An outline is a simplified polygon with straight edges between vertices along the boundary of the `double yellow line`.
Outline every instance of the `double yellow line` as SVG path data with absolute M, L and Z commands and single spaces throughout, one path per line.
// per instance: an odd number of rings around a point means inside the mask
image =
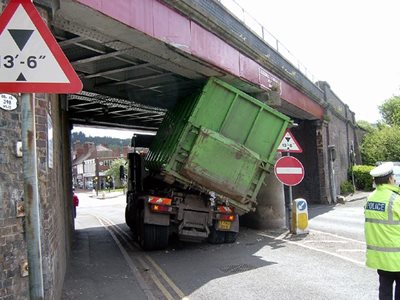
M 146 295 L 148 299 L 157 299 L 151 291 L 151 289 L 146 282 L 134 261 L 120 241 L 120 239 L 124 241 L 124 243 L 131 253 L 135 253 L 135 258 L 139 263 L 141 267 L 147 271 L 147 273 L 152 281 L 158 288 L 165 298 L 169 300 L 182 299 L 187 300 L 189 299 L 185 295 L 168 276 L 156 262 L 149 256 L 137 249 L 139 248 L 129 235 L 117 225 L 107 218 L 99 216 L 95 216 L 99 222 L 108 231 L 114 240 L 128 264 L 140 286 Z M 160 275 L 165 284 L 160 281 Z M 169 292 L 173 290 L 173 293 Z M 171 295 L 175 293 L 175 296 Z

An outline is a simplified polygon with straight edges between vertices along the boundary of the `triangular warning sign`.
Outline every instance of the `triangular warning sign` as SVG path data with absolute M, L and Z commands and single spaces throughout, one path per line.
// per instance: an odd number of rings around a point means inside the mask
M 50 93 L 76 93 L 82 91 L 82 83 L 73 68 L 55 39 L 30 0 L 11 0 L 0 17 L 0 56 L 0 92 L 20 93 L 33 93 L 37 92 Z
M 303 152 L 301 147 L 292 134 L 289 129 L 286 129 L 286 131 L 284 135 L 282 140 L 279 145 L 277 151 L 282 152 L 298 153 L 302 153 Z

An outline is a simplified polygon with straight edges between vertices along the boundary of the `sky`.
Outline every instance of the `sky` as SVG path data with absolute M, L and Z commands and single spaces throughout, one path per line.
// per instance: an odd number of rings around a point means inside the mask
M 75 125 L 72 130 L 72 133 L 77 132 L 83 132 L 86 136 L 90 136 L 94 137 L 99 136 L 107 136 L 115 138 L 124 139 L 130 139 L 134 133 L 151 134 L 155 134 L 155 132 L 132 131 L 131 130 L 121 129 L 116 129 L 100 128 L 102 127 L 96 128 L 85 126 L 81 126 Z
M 364 120 L 373 123 L 381 119 L 378 108 L 384 101 L 395 95 L 400 95 L 400 28 L 399 23 L 400 1 L 396 0 L 285 0 L 234 0 L 247 12 L 256 19 L 287 48 L 295 56 L 310 70 L 317 80 L 327 81 L 334 92 L 356 115 L 356 120 Z M 222 0 L 223 4 L 233 0 Z

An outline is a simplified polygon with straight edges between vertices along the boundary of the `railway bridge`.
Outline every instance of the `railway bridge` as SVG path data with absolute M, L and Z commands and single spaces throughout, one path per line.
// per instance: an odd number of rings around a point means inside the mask
M 35 0 L 34 3 L 83 83 L 83 91 L 78 94 L 59 95 L 51 94 L 31 94 L 36 103 L 36 135 L 40 204 L 42 278 L 46 299 L 59 298 L 72 240 L 73 224 L 71 211 L 70 130 L 75 125 L 80 125 L 129 130 L 157 130 L 166 112 L 204 84 L 210 76 L 217 77 L 289 116 L 298 125 L 291 130 L 304 152 L 295 156 L 304 164 L 306 175 L 304 181 L 293 189 L 293 197 L 302 197 L 313 203 L 332 203 L 340 192 L 340 184 L 347 180 L 347 170 L 355 160 L 360 161 L 355 116 L 351 109 L 336 96 L 326 81 L 313 82 L 218 1 L 214 0 Z M 24 196 L 23 161 L 17 150 L 18 143 L 21 139 L 21 111 L 19 107 L 12 111 L 0 110 L 0 135 L 2 143 L 0 175 L 0 267 L 5 271 L 0 276 L 0 296 L 23 297 L 29 293 L 28 280 L 18 272 L 25 261 L 28 244 L 24 237 L 24 217 L 18 211 Z M 282 202 L 282 185 L 271 175 L 267 180 L 267 188 L 260 193 L 260 204 L 258 212 L 244 221 L 261 226 L 278 226 L 284 218 L 283 208 L 277 202 Z M 7 1 L 0 0 L 0 9 L 5 7 Z M 332 159 L 332 148 L 336 154 L 336 160 Z

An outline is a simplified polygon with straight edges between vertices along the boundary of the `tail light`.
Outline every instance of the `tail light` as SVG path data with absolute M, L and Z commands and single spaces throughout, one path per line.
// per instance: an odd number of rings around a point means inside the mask
M 229 221 L 231 222 L 235 221 L 236 215 L 233 208 L 226 206 L 218 206 L 217 208 L 216 219 L 219 220 Z
M 160 205 L 156 204 L 152 204 L 150 205 L 150 209 L 152 212 L 161 213 L 168 213 L 172 211 L 172 207 L 170 206 Z
M 172 205 L 172 199 L 168 198 L 163 198 L 159 197 L 149 196 L 148 202 L 150 206 L 150 210 L 153 212 L 158 213 L 170 213 L 172 210 L 171 203 Z
M 219 220 L 221 220 L 233 222 L 235 219 L 235 215 L 218 214 L 217 214 L 216 218 Z

